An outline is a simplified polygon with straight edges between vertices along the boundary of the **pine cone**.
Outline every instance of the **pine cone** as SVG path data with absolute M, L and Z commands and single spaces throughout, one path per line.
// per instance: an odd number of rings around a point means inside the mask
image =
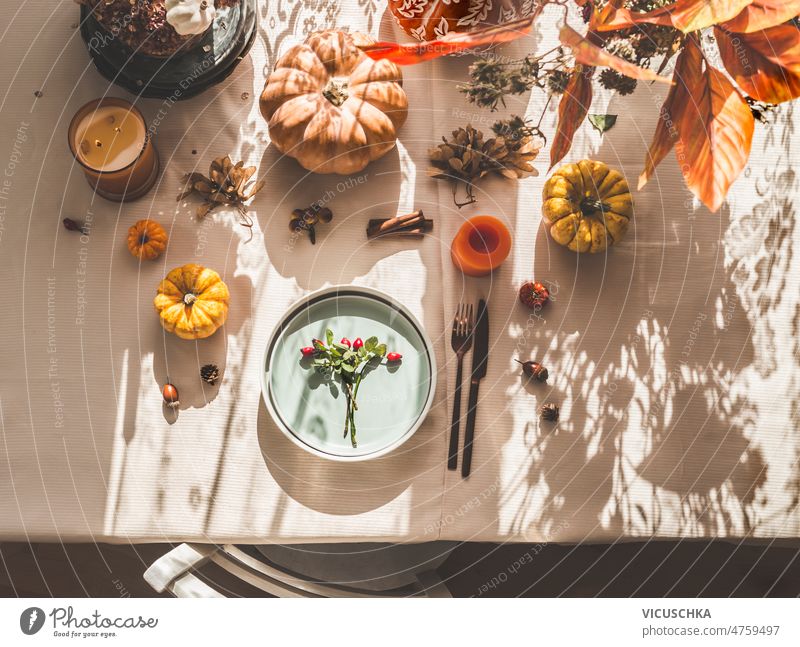
M 559 417 L 559 408 L 557 404 L 551 403 L 547 403 L 541 407 L 540 412 L 543 419 L 549 421 L 553 422 L 558 421 Z
M 461 206 L 475 201 L 473 191 L 475 182 L 489 173 L 495 173 L 510 179 L 518 179 L 529 174 L 537 174 L 536 170 L 530 163 L 538 154 L 539 146 L 534 137 L 534 131 L 526 126 L 521 118 L 516 117 L 504 122 L 498 122 L 492 127 L 497 136 L 484 141 L 483 133 L 469 125 L 452 132 L 452 141 L 442 137 L 443 143 L 429 151 L 431 166 L 428 171 L 428 175 L 434 178 L 456 180 L 466 183 L 468 202 L 456 205 Z
M 218 367 L 213 364 L 208 364 L 201 367 L 200 374 L 201 378 L 207 383 L 214 386 L 216 382 L 219 378 L 220 373 Z

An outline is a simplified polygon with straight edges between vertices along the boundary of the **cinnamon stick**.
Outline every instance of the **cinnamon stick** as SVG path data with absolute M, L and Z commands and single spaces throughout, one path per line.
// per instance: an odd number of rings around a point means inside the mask
M 383 219 L 378 229 L 383 232 L 393 230 L 412 223 L 415 223 L 424 218 L 423 210 L 417 210 L 412 213 L 387 219 Z
M 410 235 L 420 236 L 433 229 L 433 220 L 425 218 L 422 210 L 417 210 L 412 213 L 387 219 L 372 219 L 368 221 L 367 234 L 368 238 L 374 238 L 389 235 L 412 234 Z
M 419 237 L 424 235 L 425 231 L 422 227 L 412 227 L 414 228 L 403 229 L 392 231 L 376 233 L 369 233 L 367 238 L 372 239 L 382 238 L 390 236 L 396 236 L 400 237 L 405 236 L 415 236 Z

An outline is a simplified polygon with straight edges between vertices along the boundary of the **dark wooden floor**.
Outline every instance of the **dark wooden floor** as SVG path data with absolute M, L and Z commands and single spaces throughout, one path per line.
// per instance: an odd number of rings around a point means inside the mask
M 721 542 L 692 542 L 684 541 L 589 546 L 465 544 L 457 548 L 439 570 L 454 595 L 459 597 L 564 596 L 787 596 L 800 596 L 800 552 L 795 548 L 772 546 L 742 546 Z M 154 596 L 153 592 L 141 579 L 146 567 L 171 547 L 165 544 L 122 546 L 83 544 L 14 544 L 0 544 L 0 596 L 129 597 Z

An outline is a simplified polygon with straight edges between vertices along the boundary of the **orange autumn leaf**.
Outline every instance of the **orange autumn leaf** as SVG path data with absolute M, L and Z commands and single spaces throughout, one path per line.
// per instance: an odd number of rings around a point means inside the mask
M 595 68 L 582 69 L 578 67 L 572 74 L 568 82 L 559 104 L 558 113 L 558 124 L 551 148 L 550 154 L 551 168 L 562 160 L 571 147 L 574 135 L 578 128 L 585 119 L 592 101 L 592 79 Z
M 634 12 L 622 7 L 616 8 L 610 2 L 600 11 L 598 20 L 595 29 L 600 32 L 614 31 L 628 28 L 645 23 L 666 26 L 673 26 L 670 11 L 676 5 L 670 5 L 647 12 Z
M 600 11 L 596 30 L 600 32 L 614 31 L 633 27 L 644 23 L 675 27 L 685 32 L 711 25 L 720 22 L 728 31 L 750 33 L 781 24 L 800 14 L 800 0 L 743 0 L 735 1 L 717 0 L 713 3 L 706 0 L 683 0 L 646 12 L 637 12 L 608 3 Z
M 714 30 L 722 60 L 726 69 L 742 89 L 753 98 L 768 103 L 779 103 L 800 97 L 800 31 L 791 22 L 754 33 L 730 33 L 718 27 Z
M 439 39 L 417 43 L 396 43 L 383 41 L 359 47 L 373 60 L 387 59 L 399 65 L 411 65 L 476 47 L 513 41 L 527 34 L 540 9 L 536 9 L 530 16 L 503 24 L 469 32 L 451 32 Z
M 728 190 L 745 166 L 750 152 L 755 121 L 748 105 L 739 92 L 724 74 L 706 63 L 705 68 L 700 74 L 692 75 L 687 89 L 692 101 L 683 111 L 678 126 L 679 139 L 676 143 L 676 156 L 688 188 L 712 211 L 718 210 L 724 200 Z
M 671 83 L 670 79 L 659 75 L 650 69 L 642 68 L 630 62 L 609 53 L 591 42 L 569 26 L 565 24 L 561 29 L 559 35 L 560 41 L 565 45 L 571 48 L 574 57 L 577 62 L 585 65 L 609 67 L 620 73 L 632 78 L 642 80 L 652 80 L 667 83 Z
M 687 33 L 708 27 L 724 21 L 730 20 L 737 16 L 744 8 L 751 4 L 754 0 L 678 0 L 674 5 L 670 5 L 671 10 L 672 24 L 683 32 Z
M 691 101 L 688 88 L 693 78 L 702 73 L 702 55 L 693 37 L 683 49 L 677 59 L 673 76 L 673 84 L 661 108 L 653 139 L 646 156 L 644 169 L 639 177 L 638 190 L 642 188 L 652 175 L 658 165 L 672 148 L 678 135 L 678 124 L 682 119 L 684 111 Z
M 732 19 L 720 25 L 728 31 L 742 33 L 752 33 L 784 23 L 800 14 L 800 0 L 754 0 Z

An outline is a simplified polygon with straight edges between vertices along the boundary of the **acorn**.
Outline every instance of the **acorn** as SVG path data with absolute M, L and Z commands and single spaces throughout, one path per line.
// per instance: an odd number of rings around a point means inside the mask
M 520 364 L 525 375 L 540 382 L 546 382 L 549 374 L 547 369 L 538 362 L 529 360 L 524 362 L 517 359 L 514 360 Z
M 521 286 L 519 290 L 519 299 L 524 305 L 531 309 L 537 309 L 542 307 L 548 302 L 550 295 L 549 290 L 541 283 L 537 281 L 534 282 L 528 281 Z
M 162 396 L 166 405 L 171 408 L 176 408 L 180 405 L 179 400 L 178 391 L 176 387 L 170 383 L 166 383 L 162 389 Z
M 543 419 L 549 421 L 553 422 L 558 421 L 559 417 L 559 408 L 557 404 L 551 403 L 547 403 L 541 407 L 540 412 Z

